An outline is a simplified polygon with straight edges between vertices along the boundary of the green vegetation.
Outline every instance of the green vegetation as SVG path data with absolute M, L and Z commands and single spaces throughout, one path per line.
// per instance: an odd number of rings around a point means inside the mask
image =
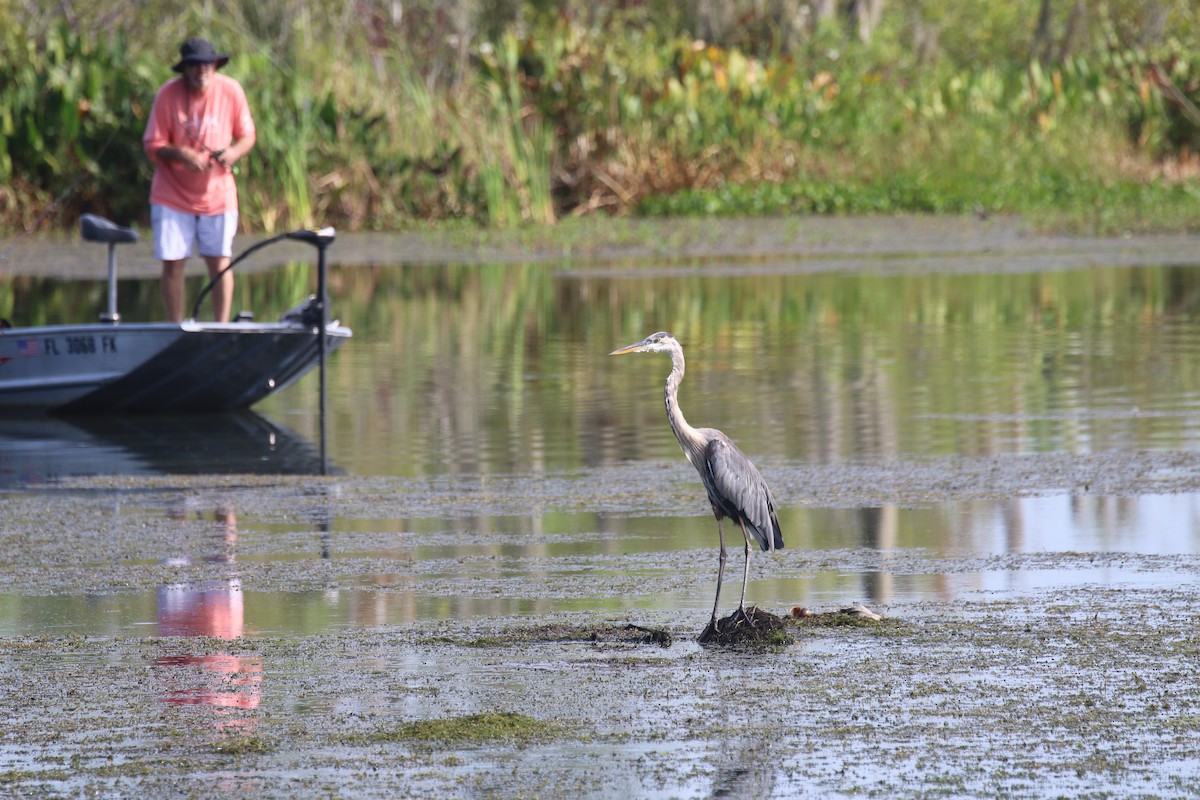
M 1196 151 L 1200 145 L 1200 32 L 1194 4 L 1181 0 L 1114 0 L 1100 4 L 1039 2 L 944 4 L 915 0 L 812 4 L 794 0 L 666 3 L 432 2 L 333 5 L 225 0 L 177 8 L 160 0 L 132 5 L 103 0 L 67 15 L 28 0 L 0 0 L 0 228 L 52 228 L 86 209 L 127 221 L 143 221 L 150 168 L 139 148 L 150 104 L 184 37 L 201 33 L 235 56 L 226 69 L 246 86 L 260 138 L 241 175 L 242 221 L 253 231 L 320 222 L 351 229 L 386 229 L 451 218 L 500 227 L 586 214 L 703 215 L 890 213 L 1017 213 L 1049 226 L 1094 231 L 1195 228 L 1200 212 Z
M 229 735 L 222 737 L 214 744 L 213 749 L 217 754 L 230 755 L 263 754 L 274 750 L 274 744 L 260 736 L 250 735 Z
M 70 773 L 63 769 L 43 770 L 24 770 L 10 769 L 0 773 L 0 786 L 16 785 L 29 782 L 54 781 L 66 781 L 69 777 Z
M 405 724 L 396 729 L 371 734 L 364 737 L 367 742 L 416 741 L 477 744 L 495 741 L 527 741 L 550 738 L 558 732 L 557 726 L 512 712 L 487 712 L 458 717 L 416 721 Z

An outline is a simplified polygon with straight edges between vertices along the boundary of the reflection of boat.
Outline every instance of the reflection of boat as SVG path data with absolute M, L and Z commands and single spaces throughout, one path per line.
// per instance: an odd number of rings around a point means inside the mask
M 317 448 L 305 438 L 251 411 L 211 415 L 108 415 L 60 417 L 43 414 L 11 414 L 0 419 L 0 488 L 27 488 L 66 478 L 105 475 L 215 474 L 321 474 L 323 462 Z
M 108 244 L 108 309 L 95 324 L 0 328 L 0 408 L 33 408 L 73 413 L 197 411 L 218 412 L 247 408 L 266 396 L 293 383 L 352 335 L 350 329 L 335 321 L 324 323 L 324 343 L 318 335 L 325 317 L 325 249 L 334 239 L 333 231 L 297 231 L 266 240 L 243 253 L 237 261 L 268 243 L 288 238 L 309 242 L 320 250 L 320 291 L 275 323 L 243 320 L 227 323 L 185 321 L 181 323 L 125 323 L 117 312 L 115 245 L 138 240 L 136 232 L 91 215 L 83 215 L 81 226 L 84 240 Z

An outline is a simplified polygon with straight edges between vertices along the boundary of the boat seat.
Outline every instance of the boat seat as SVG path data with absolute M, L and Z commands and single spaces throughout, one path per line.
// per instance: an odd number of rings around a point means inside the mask
M 131 228 L 119 226 L 108 220 L 92 214 L 83 214 L 80 218 L 82 236 L 85 241 L 113 244 L 138 242 L 139 237 L 137 231 Z

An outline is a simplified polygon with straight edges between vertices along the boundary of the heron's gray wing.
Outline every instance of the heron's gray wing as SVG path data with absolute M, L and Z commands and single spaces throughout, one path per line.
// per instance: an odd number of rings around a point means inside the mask
M 727 436 L 714 430 L 705 451 L 704 482 L 712 500 L 726 515 L 735 520 L 744 520 L 748 531 L 753 535 L 763 550 L 782 549 L 783 542 L 778 521 L 776 517 L 774 500 L 762 475 L 754 465 Z

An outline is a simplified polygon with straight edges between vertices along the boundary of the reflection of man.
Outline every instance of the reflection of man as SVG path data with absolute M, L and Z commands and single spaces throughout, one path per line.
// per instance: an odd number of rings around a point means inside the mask
M 199 667 L 207 677 L 198 683 L 191 674 L 184 674 L 184 685 L 163 689 L 162 700 L 173 705 L 199 705 L 217 708 L 248 709 L 258 708 L 261 700 L 263 669 L 261 658 L 256 656 L 246 657 L 220 651 L 204 654 L 188 652 L 159 656 L 154 663 L 161 667 Z M 158 626 L 160 636 L 238 638 L 244 631 L 240 584 L 230 580 L 226 586 L 214 581 L 195 589 L 184 586 L 161 587 L 159 591 Z M 252 720 L 222 720 L 221 728 L 252 728 Z
M 183 320 L 183 271 L 195 241 L 212 279 L 229 265 L 238 217 L 238 201 L 232 166 L 256 144 L 255 129 L 243 89 L 235 79 L 215 73 L 229 60 L 204 39 L 192 38 L 180 47 L 180 61 L 172 68 L 182 76 L 165 82 L 158 90 L 143 139 L 144 150 L 155 165 L 150 197 L 155 256 L 163 262 L 162 292 L 167 319 L 175 323 Z M 228 322 L 232 303 L 233 274 L 227 271 L 212 290 L 214 319 Z
M 172 584 L 159 587 L 157 601 L 158 634 L 164 637 L 211 637 L 226 640 L 239 639 L 244 633 L 244 605 L 240 580 L 232 578 L 192 584 Z M 184 673 L 184 685 L 163 689 L 162 701 L 175 705 L 198 705 L 230 709 L 257 709 L 261 699 L 263 670 L 261 658 L 240 656 L 221 651 L 203 654 L 188 652 L 161 656 L 154 662 L 161 667 L 199 667 L 207 678 L 198 685 L 190 673 Z M 214 519 L 221 527 L 217 548 L 206 560 L 217 563 L 234 563 L 237 537 L 236 515 L 232 508 L 222 505 L 214 512 Z M 220 728 L 243 730 L 254 726 L 252 719 L 224 719 L 220 724 Z M 185 509 L 169 509 L 168 516 L 184 520 L 188 515 Z M 180 565 L 188 563 L 185 558 L 171 561 Z
M 176 584 L 160 586 L 158 590 L 158 631 L 160 636 L 176 636 L 189 637 L 208 636 L 228 640 L 242 637 L 244 628 L 244 609 L 240 581 L 236 579 L 225 581 L 209 581 L 198 584 Z

